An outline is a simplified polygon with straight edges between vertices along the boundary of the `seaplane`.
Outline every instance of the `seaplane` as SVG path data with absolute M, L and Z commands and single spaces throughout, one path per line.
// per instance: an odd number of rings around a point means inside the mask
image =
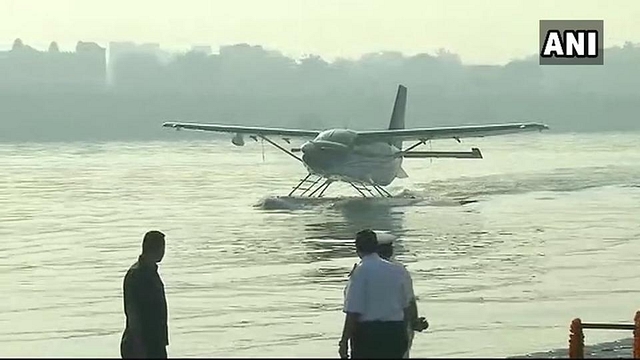
M 245 146 L 244 136 L 249 137 L 255 141 L 264 140 L 304 165 L 308 173 L 289 193 L 288 196 L 311 197 L 321 197 L 333 182 L 343 182 L 349 184 L 363 197 L 393 197 L 385 188 L 397 178 L 409 177 L 402 166 L 404 158 L 452 158 L 483 159 L 481 151 L 477 148 L 462 152 L 440 151 L 415 151 L 417 147 L 438 139 L 453 139 L 460 143 L 462 138 L 483 137 L 534 131 L 541 131 L 549 129 L 547 125 L 539 123 L 519 123 L 484 125 L 405 129 L 405 113 L 407 97 L 407 88 L 399 84 L 388 129 L 360 131 L 338 128 L 323 130 L 313 130 L 241 126 L 218 124 L 179 122 L 164 122 L 163 127 L 179 130 L 191 130 L 234 134 L 231 140 L 232 144 L 238 146 Z M 307 139 L 300 147 L 288 149 L 271 139 L 281 137 L 289 145 L 292 138 Z M 403 148 L 404 142 L 414 142 L 410 146 Z

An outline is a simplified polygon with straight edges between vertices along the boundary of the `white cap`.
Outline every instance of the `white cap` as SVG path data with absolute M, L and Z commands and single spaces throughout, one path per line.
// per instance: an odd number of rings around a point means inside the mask
M 377 240 L 379 245 L 390 244 L 392 244 L 397 238 L 396 236 L 384 231 L 377 230 L 373 230 L 376 234 Z

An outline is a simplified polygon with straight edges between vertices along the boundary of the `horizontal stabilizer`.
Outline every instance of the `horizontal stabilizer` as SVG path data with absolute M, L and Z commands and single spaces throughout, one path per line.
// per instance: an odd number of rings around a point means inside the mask
M 483 158 L 482 154 L 478 148 L 472 148 L 472 150 L 468 152 L 459 152 L 437 151 L 412 151 L 401 154 L 405 158 L 468 158 L 479 159 Z

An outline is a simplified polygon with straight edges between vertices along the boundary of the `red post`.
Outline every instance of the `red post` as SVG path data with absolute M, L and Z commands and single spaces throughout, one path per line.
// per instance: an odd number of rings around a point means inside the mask
M 640 358 L 640 311 L 637 311 L 634 318 L 634 325 L 635 327 L 633 332 L 634 336 L 633 349 L 633 358 L 636 359 Z
M 584 337 L 582 325 L 580 318 L 575 318 L 571 323 L 570 329 L 569 344 L 569 359 L 584 359 Z

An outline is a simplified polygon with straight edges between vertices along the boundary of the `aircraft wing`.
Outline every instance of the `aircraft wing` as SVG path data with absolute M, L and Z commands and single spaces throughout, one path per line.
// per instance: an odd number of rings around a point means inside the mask
M 513 124 L 480 125 L 472 126 L 441 127 L 431 128 L 405 129 L 366 131 L 358 131 L 357 141 L 362 143 L 378 141 L 407 140 L 426 141 L 436 139 L 455 139 L 475 137 L 481 137 L 502 135 L 530 131 L 541 131 L 549 128 L 547 125 L 536 123 L 517 123 Z
M 293 129 L 272 128 L 266 127 L 253 127 L 213 124 L 191 123 L 171 122 L 164 122 L 163 127 L 173 128 L 178 130 L 183 129 L 188 130 L 205 131 L 240 134 L 255 135 L 272 135 L 296 137 L 315 137 L 321 132 L 313 130 Z

